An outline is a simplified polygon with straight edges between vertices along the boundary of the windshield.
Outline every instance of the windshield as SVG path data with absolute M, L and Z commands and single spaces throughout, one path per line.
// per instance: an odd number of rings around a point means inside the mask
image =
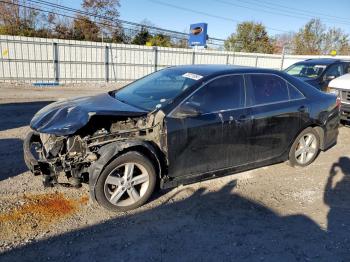
M 304 63 L 306 64 L 297 64 L 293 65 L 285 70 L 285 72 L 293 76 L 299 77 L 316 78 L 322 74 L 326 67 L 326 65 L 308 64 Z
M 184 69 L 169 68 L 153 73 L 130 84 L 118 91 L 114 91 L 114 97 L 119 100 L 130 105 L 150 111 L 172 102 L 174 98 L 202 78 L 203 76 L 189 72 Z

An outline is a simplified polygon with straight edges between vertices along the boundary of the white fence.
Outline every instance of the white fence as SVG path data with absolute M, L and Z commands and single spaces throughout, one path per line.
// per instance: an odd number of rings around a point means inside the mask
M 298 61 L 310 58 L 315 58 L 315 56 L 274 55 L 268 54 L 234 52 L 156 47 L 81 41 L 24 37 L 0 35 L 0 81 L 18 81 L 42 83 L 80 82 L 96 82 L 105 81 L 122 82 L 134 80 L 164 67 L 187 64 L 226 64 L 282 69 Z M 341 58 L 350 59 L 350 57 L 338 57 Z

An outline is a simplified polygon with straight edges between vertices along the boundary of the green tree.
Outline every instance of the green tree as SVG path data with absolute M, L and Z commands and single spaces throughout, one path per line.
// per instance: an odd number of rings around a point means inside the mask
M 156 46 L 167 47 L 173 46 L 172 45 L 170 38 L 170 37 L 163 34 L 157 34 L 152 37 L 151 37 L 149 41 L 152 46 Z
M 274 49 L 273 43 L 272 39 L 268 35 L 265 26 L 260 23 L 250 22 L 244 22 L 237 25 L 236 32 L 231 35 L 225 42 L 225 50 L 232 50 L 242 52 L 250 52 L 269 53 L 273 53 Z
M 142 26 L 140 30 L 133 38 L 131 42 L 132 44 L 141 45 L 145 45 L 151 38 L 152 37 L 148 30 L 147 31 L 146 27 Z

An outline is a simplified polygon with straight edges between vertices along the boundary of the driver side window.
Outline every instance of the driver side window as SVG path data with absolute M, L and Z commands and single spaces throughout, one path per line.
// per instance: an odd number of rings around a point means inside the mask
M 204 113 L 210 113 L 217 112 L 223 110 L 236 109 L 244 107 L 245 99 L 245 95 L 244 80 L 242 75 L 233 75 L 229 76 L 224 76 L 214 80 L 210 82 L 192 95 L 187 102 L 189 102 L 195 105 Z
M 333 64 L 335 65 L 331 65 L 328 69 L 325 74 L 325 78 L 326 78 L 330 76 L 338 77 L 344 74 L 344 69 L 342 65 L 340 64 Z

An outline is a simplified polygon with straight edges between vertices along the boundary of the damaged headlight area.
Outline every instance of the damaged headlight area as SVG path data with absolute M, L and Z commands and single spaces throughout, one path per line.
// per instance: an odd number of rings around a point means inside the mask
M 58 176 L 61 174 L 65 174 L 71 185 L 77 187 L 81 186 L 81 182 L 84 182 L 84 173 L 91 163 L 92 162 L 97 160 L 97 154 L 90 150 L 85 139 L 77 135 L 66 137 L 34 132 L 30 132 L 24 142 L 25 160 L 27 165 L 35 175 L 43 175 L 43 182 L 45 186 L 53 186 L 58 183 Z
M 97 161 L 100 157 L 98 153 L 100 148 L 107 144 L 118 141 L 124 141 L 127 139 L 138 139 L 140 138 L 160 144 L 159 137 L 160 125 L 155 125 L 155 115 L 143 117 L 120 119 L 113 121 L 102 118 L 96 118 L 91 121 L 83 128 L 73 135 L 65 136 L 42 133 L 35 131 L 30 132 L 24 142 L 24 153 L 25 161 L 30 170 L 36 175 L 43 175 L 43 182 L 45 186 L 53 186 L 59 183 L 59 175 L 65 175 L 69 183 L 63 183 L 76 187 L 80 187 L 82 182 L 88 182 L 89 176 L 88 169 L 93 162 Z

